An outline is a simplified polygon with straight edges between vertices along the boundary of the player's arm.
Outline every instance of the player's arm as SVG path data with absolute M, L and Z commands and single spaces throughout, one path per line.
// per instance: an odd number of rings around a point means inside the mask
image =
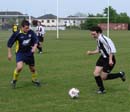
M 32 53 L 36 53 L 35 52 L 37 48 L 38 43 L 37 45 L 37 43 L 33 45 L 35 46 L 32 47 Z
M 111 52 L 109 55 L 109 65 L 112 66 L 113 64 L 113 59 L 112 61 L 113 55 Z
M 12 59 L 12 55 L 11 48 L 8 47 L 8 60 L 11 60 Z
M 38 45 L 39 40 L 38 42 L 38 38 L 35 33 L 36 32 L 32 32 L 33 34 L 32 40 L 33 40 L 34 45 L 32 47 L 32 53 L 35 53 L 36 50 Z
M 99 52 L 99 50 L 97 49 L 92 51 L 87 51 L 87 55 L 92 55 L 100 53 Z
M 12 58 L 12 54 L 11 49 L 16 39 L 16 33 L 13 33 L 9 39 L 7 43 L 8 53 L 8 60 L 11 60 Z
M 116 49 L 113 43 L 110 44 L 110 48 L 109 51 L 110 49 L 109 60 L 109 65 L 112 66 L 114 64 L 113 59 L 114 54 L 116 53 Z

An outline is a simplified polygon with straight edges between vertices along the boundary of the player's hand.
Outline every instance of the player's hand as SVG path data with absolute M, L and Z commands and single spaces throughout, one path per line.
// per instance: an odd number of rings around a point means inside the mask
M 32 48 L 31 52 L 34 53 L 35 53 L 35 50 Z
M 12 54 L 8 54 L 8 60 L 11 61 L 12 59 Z
M 31 52 L 34 53 L 35 53 L 36 49 L 37 48 L 33 47 L 32 48 Z
M 86 53 L 87 55 L 91 55 L 91 51 L 87 51 Z
M 112 60 L 109 60 L 109 65 L 112 66 L 114 64 Z

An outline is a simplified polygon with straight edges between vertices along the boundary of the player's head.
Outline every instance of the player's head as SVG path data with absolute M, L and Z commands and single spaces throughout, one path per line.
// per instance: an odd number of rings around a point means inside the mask
M 22 30 L 23 32 L 27 33 L 29 30 L 29 25 L 30 25 L 29 21 L 25 20 L 23 20 L 21 24 Z
M 33 26 L 35 26 L 36 27 L 38 23 L 38 21 L 37 20 L 33 20 L 32 22 Z
M 95 38 L 97 38 L 99 34 L 103 33 L 102 32 L 102 30 L 99 26 L 95 26 L 90 29 L 92 37 Z

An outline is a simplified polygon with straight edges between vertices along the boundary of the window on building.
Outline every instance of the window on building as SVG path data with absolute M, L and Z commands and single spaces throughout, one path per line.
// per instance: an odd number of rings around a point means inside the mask
M 53 19 L 52 22 L 55 22 Z
M 47 20 L 47 23 L 50 23 L 50 20 Z

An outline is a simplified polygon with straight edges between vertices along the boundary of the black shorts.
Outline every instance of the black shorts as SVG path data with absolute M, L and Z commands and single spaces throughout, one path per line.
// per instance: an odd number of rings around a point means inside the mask
M 109 64 L 109 58 L 105 58 L 102 56 L 100 56 L 96 63 L 96 66 L 100 66 L 103 67 L 103 72 L 110 73 L 114 67 L 116 63 L 116 60 L 114 55 L 112 59 L 114 64 L 111 66 Z
M 39 42 L 43 42 L 44 41 L 44 37 L 42 36 L 38 36 L 38 38 Z

